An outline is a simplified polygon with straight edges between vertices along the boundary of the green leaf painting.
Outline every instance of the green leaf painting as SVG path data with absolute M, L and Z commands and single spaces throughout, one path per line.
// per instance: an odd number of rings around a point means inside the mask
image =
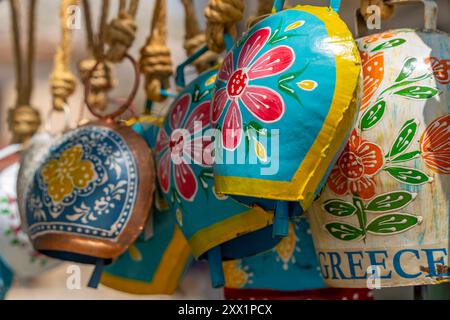
M 390 166 L 383 169 L 399 182 L 414 185 L 420 185 L 432 181 L 432 178 L 427 176 L 425 173 L 417 169 L 407 167 L 397 166 Z
M 425 100 L 430 98 L 433 97 L 439 93 L 439 90 L 436 89 L 431 87 L 425 86 L 411 86 L 394 92 L 394 94 L 417 100 Z
M 339 239 L 340 240 L 349 241 L 357 239 L 363 236 L 363 231 L 349 224 L 337 222 L 332 222 L 325 225 L 326 230 L 335 238 Z
M 405 231 L 413 227 L 418 224 L 422 222 L 422 217 L 408 214 L 400 213 L 395 214 L 386 214 L 378 217 L 369 222 L 366 230 L 370 233 L 377 235 L 395 234 L 401 232 Z
M 386 104 L 384 100 L 380 100 L 382 101 L 379 101 L 375 104 L 367 109 L 364 113 L 361 118 L 359 127 L 363 131 L 367 130 L 371 128 L 377 124 L 382 118 L 384 114 L 386 108 Z
M 356 208 L 351 203 L 341 200 L 337 199 L 333 199 L 333 200 L 326 201 L 323 206 L 324 209 L 330 214 L 334 216 L 343 217 L 350 216 L 356 213 Z
M 401 209 L 406 206 L 415 199 L 416 195 L 417 194 L 404 191 L 393 192 L 387 193 L 377 196 L 368 203 L 365 210 L 373 212 L 388 212 Z
M 406 41 L 406 40 L 401 38 L 397 38 L 395 39 L 394 39 L 384 42 L 381 44 L 372 49 L 371 52 L 374 52 L 391 48 L 399 46 L 407 42 Z
M 393 157 L 404 152 L 411 144 L 416 133 L 418 127 L 418 123 L 415 119 L 411 119 L 404 124 L 401 129 L 393 144 L 389 153 L 389 157 Z

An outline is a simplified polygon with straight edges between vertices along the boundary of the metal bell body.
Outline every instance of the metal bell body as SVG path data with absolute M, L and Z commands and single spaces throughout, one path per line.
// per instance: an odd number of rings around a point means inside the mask
M 36 249 L 50 256 L 65 260 L 94 264 L 101 260 L 106 263 L 122 254 L 136 239 L 143 229 L 149 215 L 154 187 L 154 173 L 151 152 L 142 138 L 130 128 L 111 121 L 100 121 L 80 127 L 65 134 L 53 144 L 34 175 L 33 180 L 26 192 L 26 201 L 25 216 L 27 231 Z
M 0 256 L 8 267 L 12 270 L 17 278 L 24 281 L 29 280 L 56 266 L 59 262 L 43 255 L 34 250 L 30 241 L 21 224 L 21 218 L 18 208 L 18 194 L 16 190 L 16 185 L 18 176 L 20 159 L 19 153 L 17 153 L 15 159 L 9 163 L 7 167 L 0 171 Z M 9 161 L 5 157 L 0 162 Z M 11 154 L 8 158 L 12 159 L 15 154 Z
M 114 289 L 135 294 L 173 294 L 177 288 L 182 276 L 192 261 L 188 244 L 176 222 L 176 213 L 171 211 L 165 200 L 161 197 L 161 191 L 157 187 L 154 197 L 155 201 L 150 219 L 153 219 L 153 235 L 147 239 L 144 231 L 129 249 L 104 270 L 101 280 L 102 284 Z M 154 148 L 156 144 L 156 139 L 160 124 L 159 119 L 148 119 L 134 124 L 132 128 L 145 139 L 150 148 Z
M 228 254 L 224 248 L 224 244 L 249 233 L 263 229 L 270 225 L 274 215 L 265 211 L 259 207 L 253 207 L 242 205 L 228 197 L 217 194 L 214 189 L 214 179 L 212 166 L 214 159 L 214 144 L 212 139 L 213 135 L 210 131 L 210 109 L 213 85 L 217 75 L 217 70 L 212 69 L 202 74 L 181 91 L 170 107 L 165 122 L 159 131 L 155 149 L 156 153 L 158 178 L 162 193 L 169 205 L 176 213 L 177 222 L 188 242 L 195 258 L 202 256 L 208 251 L 218 246 L 222 246 L 222 258 Z M 263 241 L 255 243 L 247 243 L 234 249 L 240 251 L 252 250 L 260 245 L 264 247 L 255 249 L 258 252 L 274 245 L 270 235 L 269 246 Z M 231 250 L 231 255 L 243 253 Z
M 434 284 L 448 277 L 448 266 L 450 162 L 450 117 L 449 113 L 450 97 L 450 35 L 440 32 L 422 32 L 401 28 L 357 40 L 363 63 L 364 91 L 359 117 L 344 151 L 340 156 L 331 172 L 322 194 L 309 211 L 313 235 L 324 278 L 329 286 L 346 287 L 363 287 L 368 283 L 382 287 Z
M 333 159 L 351 128 L 357 113 L 357 101 L 360 95 L 359 88 L 361 64 L 356 45 L 350 32 L 337 13 L 328 7 L 297 6 L 272 15 L 255 24 L 236 44 L 225 58 L 217 77 L 212 110 L 212 123 L 220 132 L 214 172 L 216 189 L 219 193 L 277 200 L 300 201 L 303 209 L 308 209 Z

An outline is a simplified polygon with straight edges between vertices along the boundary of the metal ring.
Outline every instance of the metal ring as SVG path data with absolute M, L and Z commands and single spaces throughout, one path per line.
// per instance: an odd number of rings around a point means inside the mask
M 133 101 L 136 95 L 139 85 L 140 79 L 139 68 L 136 62 L 133 57 L 128 54 L 124 55 L 132 64 L 135 71 L 135 78 L 133 87 L 126 101 L 115 111 L 108 114 L 102 114 L 96 111 L 96 109 L 89 104 L 88 98 L 90 91 L 91 86 L 89 80 L 95 70 L 100 64 L 104 62 L 103 60 L 98 60 L 97 62 L 91 70 L 85 82 L 85 103 L 91 113 L 98 118 L 103 120 L 106 119 L 113 119 L 121 115 L 129 108 Z

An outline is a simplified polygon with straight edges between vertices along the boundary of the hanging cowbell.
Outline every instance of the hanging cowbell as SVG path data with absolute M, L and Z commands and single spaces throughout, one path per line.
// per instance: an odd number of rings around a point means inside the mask
M 248 299 L 305 300 L 309 299 L 332 300 L 364 300 L 371 299 L 371 294 L 368 289 L 345 289 L 327 288 L 321 275 L 319 265 L 314 248 L 309 223 L 305 216 L 293 218 L 290 222 L 288 236 L 282 239 L 274 249 L 248 258 L 224 262 L 226 285 L 224 291 L 225 299 Z
M 46 255 L 64 260 L 98 265 L 90 286 L 95 286 L 100 275 L 101 267 L 121 255 L 136 239 L 143 229 L 150 212 L 154 187 L 154 169 L 151 152 L 142 138 L 129 127 L 113 120 L 128 108 L 137 91 L 139 79 L 136 69 L 136 81 L 132 92 L 127 101 L 115 112 L 106 116 L 98 113 L 87 103 L 90 110 L 99 120 L 80 127 L 65 134 L 52 146 L 34 175 L 33 180 L 26 192 L 26 202 L 25 215 L 27 230 L 35 248 Z M 88 101 L 90 85 L 86 80 L 86 101 Z M 134 59 L 127 55 L 135 67 Z
M 318 252 L 324 278 L 329 286 L 344 287 L 362 287 L 369 281 L 375 286 L 383 287 L 434 284 L 448 278 L 448 261 L 450 178 L 450 117 L 449 110 L 450 96 L 449 85 L 450 39 L 449 35 L 436 30 L 436 6 L 434 1 L 424 1 L 426 28 L 421 31 L 407 29 L 393 30 L 361 38 L 358 43 L 363 61 L 364 93 L 359 118 L 344 151 L 340 156 L 330 174 L 324 191 L 309 212 L 315 245 Z
M 217 74 L 217 69 L 212 69 L 202 74 L 181 91 L 169 109 L 166 119 L 158 134 L 156 148 L 157 172 L 160 186 L 164 197 L 176 214 L 177 221 L 190 246 L 194 258 L 208 258 L 214 287 L 223 286 L 222 260 L 239 258 L 266 250 L 274 246 L 278 242 L 271 237 L 271 224 L 273 215 L 256 206 L 245 206 L 226 196 L 219 196 L 214 189 L 214 178 L 212 170 L 214 149 L 213 135 L 210 125 L 210 110 L 212 91 Z M 208 49 L 205 47 L 192 56 L 178 68 L 177 84 L 184 88 L 183 68 Z
M 21 157 L 22 145 L 14 144 L 0 150 L 0 255 L 8 266 L 12 269 L 18 279 L 25 281 L 32 279 L 41 273 L 57 265 L 58 261 L 49 258 L 35 251 L 27 235 L 21 225 L 21 217 L 18 210 L 18 204 L 16 186 L 19 168 L 19 162 Z
M 276 203 L 275 235 L 286 236 L 288 229 L 288 201 L 300 202 L 303 210 L 307 209 L 320 189 L 320 184 L 350 129 L 357 114 L 361 65 L 356 45 L 350 32 L 337 13 L 341 1 L 331 1 L 330 7 L 298 6 L 280 12 L 285 1 L 275 1 L 274 10 L 279 11 L 258 22 L 241 38 L 227 55 L 219 71 L 215 87 L 212 111 L 212 125 L 218 129 L 216 160 L 214 170 L 216 191 L 220 194 L 269 199 Z M 278 229 L 278 216 L 284 221 Z
M 156 189 L 154 197 L 154 203 L 152 216 L 153 222 L 153 233 L 151 238 L 146 239 L 145 232 L 141 234 L 133 245 L 111 265 L 106 268 L 102 275 L 101 283 L 113 289 L 136 294 L 173 294 L 176 289 L 183 274 L 190 264 L 191 258 L 189 247 L 175 220 L 175 213 L 170 212 L 170 209 L 160 194 L 160 190 Z M 146 117 L 132 126 L 134 130 L 140 133 L 145 140 L 151 149 L 156 145 L 156 139 L 160 121 L 154 118 Z

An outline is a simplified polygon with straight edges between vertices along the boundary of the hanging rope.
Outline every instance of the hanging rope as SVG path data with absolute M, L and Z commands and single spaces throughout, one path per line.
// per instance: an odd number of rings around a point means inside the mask
M 70 29 L 67 25 L 67 21 L 69 21 L 69 10 L 71 6 L 77 5 L 78 0 L 61 0 L 60 13 L 61 35 L 62 35 L 61 42 L 56 52 L 54 59 L 54 68 L 50 77 L 53 106 L 54 109 L 58 111 L 62 111 L 67 102 L 68 97 L 75 91 L 76 85 L 76 79 L 70 69 L 71 51 L 71 38 L 72 33 Z
M 188 56 L 192 55 L 195 52 L 206 44 L 206 37 L 204 31 L 200 29 L 194 6 L 193 0 L 181 0 L 184 6 L 185 10 L 185 28 L 186 32 L 185 35 L 184 48 Z M 218 55 L 212 51 L 208 51 L 193 63 L 199 73 L 205 71 L 213 66 L 217 63 L 218 59 Z
M 206 35 L 209 49 L 220 54 L 225 49 L 224 36 L 225 32 L 235 37 L 236 33 L 235 24 L 243 18 L 244 8 L 244 0 L 209 0 L 208 5 L 205 10 L 204 14 L 207 20 Z
M 381 20 L 384 20 L 383 21 L 388 19 L 392 16 L 394 12 L 394 8 L 392 5 L 388 5 L 385 0 L 361 0 L 360 5 L 360 12 L 366 22 L 372 13 L 368 12 L 367 8 L 372 5 L 375 5 L 379 7 L 381 11 Z
M 161 94 L 161 90 L 169 88 L 169 79 L 173 72 L 173 70 L 170 51 L 166 44 L 167 33 L 166 26 L 166 0 L 156 0 L 151 27 L 151 32 L 144 47 L 141 50 L 140 67 L 142 72 L 145 76 L 146 81 L 145 86 L 147 97 L 150 101 L 161 102 L 165 100 L 167 97 Z
M 90 87 L 91 89 L 87 98 L 88 101 L 93 108 L 100 110 L 105 110 L 107 105 L 107 92 L 113 88 L 115 83 L 112 73 L 112 68 L 107 62 L 103 62 L 105 57 L 104 50 L 105 36 L 107 28 L 107 18 L 109 10 L 109 0 L 102 0 L 102 11 L 99 26 L 99 30 L 97 35 L 94 34 L 89 0 L 83 0 L 84 13 L 86 30 L 87 46 L 89 54 L 88 58 L 82 60 L 79 64 L 79 68 L 80 76 L 83 82 L 89 81 Z M 102 61 L 92 73 L 90 73 L 98 61 Z
M 22 60 L 24 58 L 20 42 L 20 27 L 19 18 L 20 16 L 18 2 L 17 0 L 10 0 L 14 55 L 16 78 L 16 85 L 17 97 L 15 106 L 8 111 L 8 126 L 13 135 L 12 143 L 22 143 L 27 141 L 33 134 L 37 132 L 41 122 L 39 112 L 34 108 L 30 104 L 31 97 L 33 89 L 33 73 L 35 50 L 35 21 L 37 0 L 30 0 L 30 4 L 27 17 L 28 21 L 27 44 L 26 61 Z
M 109 46 L 109 49 L 106 54 L 107 61 L 118 62 L 122 61 L 126 53 L 131 46 L 135 39 L 135 35 L 137 30 L 137 26 L 135 22 L 135 16 L 137 11 L 139 0 L 130 0 L 128 10 L 126 7 L 126 0 L 120 0 L 119 5 L 119 12 L 118 17 L 112 20 L 108 27 L 106 37 L 106 41 Z
M 258 7 L 257 12 L 255 16 L 250 17 L 247 23 L 247 27 L 250 28 L 255 24 L 260 21 L 269 16 L 271 13 L 273 5 L 273 0 L 259 0 L 258 3 Z

